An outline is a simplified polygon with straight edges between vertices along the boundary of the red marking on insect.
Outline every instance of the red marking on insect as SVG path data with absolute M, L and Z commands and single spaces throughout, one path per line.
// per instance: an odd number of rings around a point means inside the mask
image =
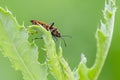
M 57 28 L 54 26 L 54 22 L 50 25 L 45 23 L 45 22 L 40 21 L 36 20 L 31 20 L 31 23 L 34 25 L 40 25 L 44 27 L 48 32 L 48 29 L 51 33 L 53 37 L 57 38 L 61 38 L 64 42 L 64 43 L 66 47 L 66 43 L 63 37 L 63 36 L 66 37 L 72 37 L 67 35 L 62 35 L 61 37 L 61 35 Z
M 50 30 L 50 31 L 52 35 L 52 36 L 60 38 L 61 36 L 60 32 L 58 30 L 54 25 L 54 21 L 51 25 L 49 25 L 44 22 L 36 20 L 31 20 L 31 23 L 34 25 L 42 25 L 47 31 Z

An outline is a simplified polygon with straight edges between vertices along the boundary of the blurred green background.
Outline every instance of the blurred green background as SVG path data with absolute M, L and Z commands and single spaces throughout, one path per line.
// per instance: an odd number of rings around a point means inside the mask
M 39 20 L 44 21 L 49 24 L 53 22 L 55 22 L 55 24 L 60 31 L 62 35 L 63 34 L 71 35 L 73 39 L 69 39 L 67 38 L 65 39 L 67 43 L 67 47 L 64 47 L 64 45 L 62 41 L 63 50 L 63 54 L 66 60 L 67 60 L 73 70 L 77 66 L 80 60 L 80 55 L 81 53 L 85 53 L 86 56 L 88 61 L 87 63 L 88 67 L 91 67 L 93 65 L 95 57 L 96 49 L 96 44 L 95 35 L 96 29 L 100 24 L 100 20 L 102 17 L 102 11 L 104 7 L 104 0 L 0 0 L 0 6 L 4 8 L 6 8 L 7 7 L 16 17 L 20 25 L 21 24 L 22 25 L 24 21 L 24 23 L 26 26 L 31 25 L 30 20 L 34 19 L 38 19 Z M 112 43 L 110 48 L 108 58 L 107 56 L 106 62 L 100 75 L 98 80 L 120 80 L 120 33 L 120 0 L 118 0 L 116 1 L 117 5 L 117 10 L 116 17 L 115 26 Z M 0 80 L 23 80 L 22 78 L 22 74 L 18 71 L 16 71 L 12 68 L 8 58 L 3 57 L 3 56 L 0 51 Z

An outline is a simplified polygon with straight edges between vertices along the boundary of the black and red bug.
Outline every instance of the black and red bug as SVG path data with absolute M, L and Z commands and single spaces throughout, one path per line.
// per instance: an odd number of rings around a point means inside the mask
M 66 47 L 66 43 L 63 37 L 58 30 L 54 25 L 54 21 L 51 25 L 44 23 L 46 22 L 35 20 L 31 20 L 31 23 L 34 25 L 40 25 L 44 27 L 48 32 L 48 29 L 51 33 L 53 37 L 57 38 L 61 38 L 64 42 L 64 43 Z M 63 35 L 69 37 L 71 36 L 65 35 Z

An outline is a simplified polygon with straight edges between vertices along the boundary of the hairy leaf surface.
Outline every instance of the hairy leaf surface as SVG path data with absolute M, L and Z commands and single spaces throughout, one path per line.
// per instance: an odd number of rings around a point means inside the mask
M 38 54 L 37 47 L 34 47 L 36 46 L 30 44 L 27 39 L 28 37 L 28 35 L 24 27 L 19 25 L 15 18 L 13 16 L 11 12 L 7 10 L 5 10 L 1 8 L 0 9 L 0 48 L 4 56 L 9 58 L 10 62 L 11 62 L 13 67 L 17 70 L 20 70 L 22 73 L 25 80 L 46 80 L 46 66 L 39 63 L 38 60 Z

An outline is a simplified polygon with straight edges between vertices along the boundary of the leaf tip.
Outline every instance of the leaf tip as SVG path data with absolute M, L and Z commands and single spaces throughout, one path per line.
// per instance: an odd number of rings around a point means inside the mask
M 87 60 L 87 59 L 83 53 L 81 55 L 81 63 L 82 63 L 86 64 Z

